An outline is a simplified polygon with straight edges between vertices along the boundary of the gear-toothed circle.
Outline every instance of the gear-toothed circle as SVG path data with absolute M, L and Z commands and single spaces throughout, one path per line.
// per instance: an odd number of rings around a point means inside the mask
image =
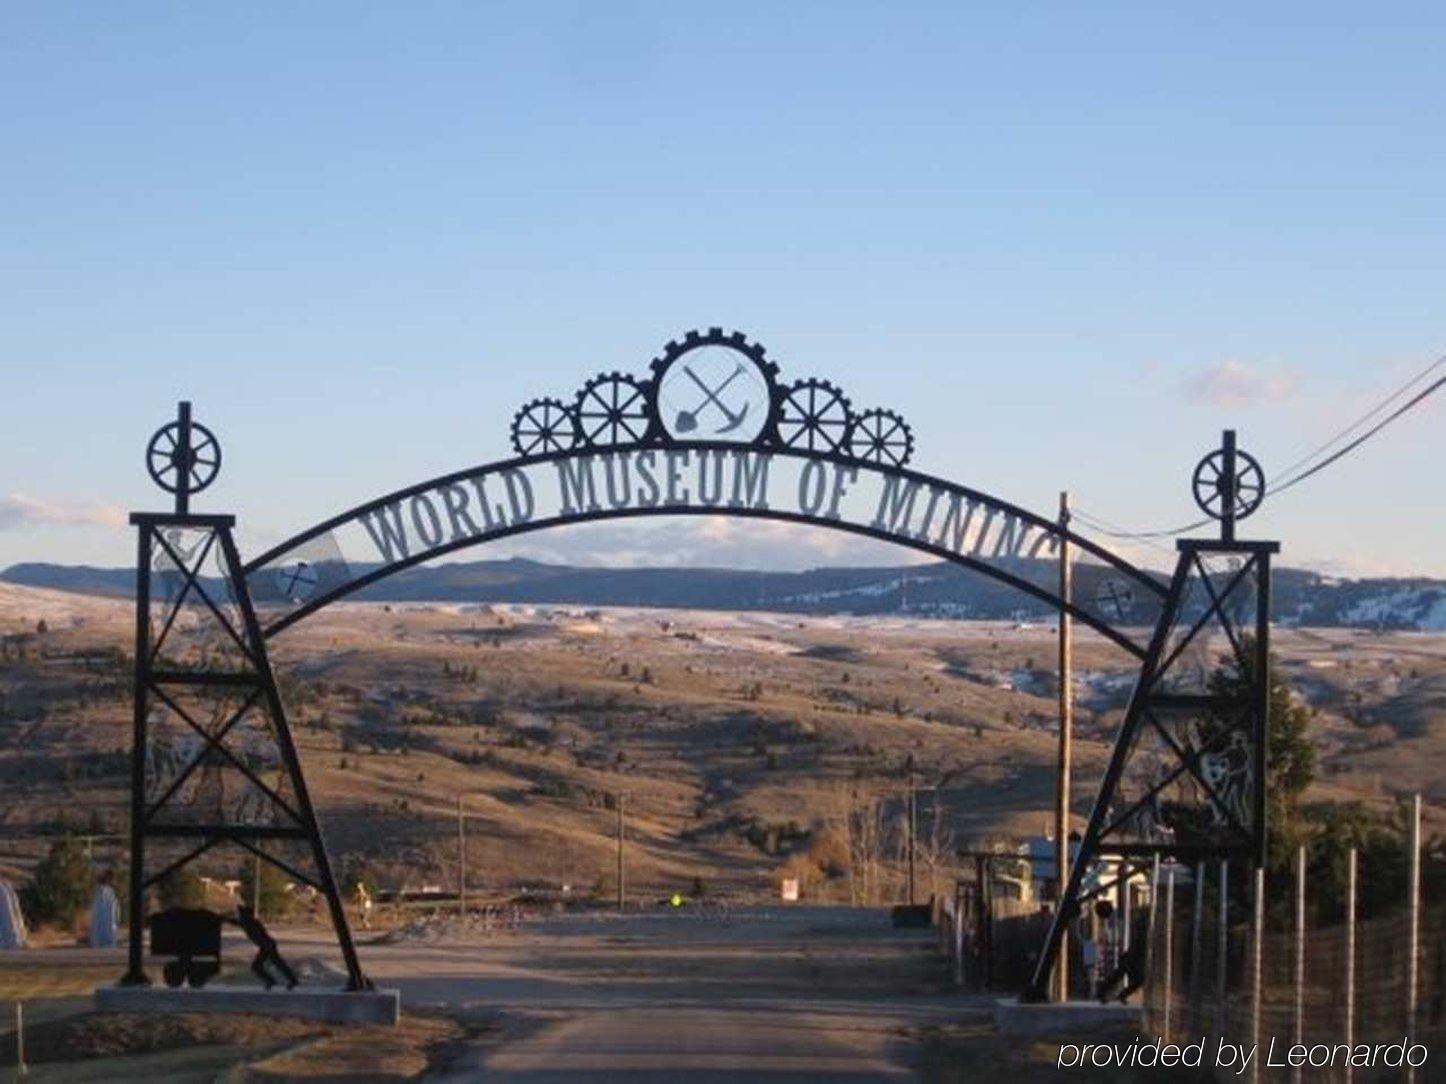
M 523 405 L 514 418 L 511 430 L 512 444 L 522 457 L 568 451 L 578 443 L 577 427 L 573 409 L 554 398 L 540 398 Z
M 221 453 L 219 441 L 207 427 L 193 420 L 189 425 L 189 443 L 185 438 L 180 422 L 171 422 L 157 431 L 148 444 L 146 460 L 149 474 L 158 486 L 170 493 L 176 493 L 184 489 L 191 494 L 199 493 L 214 481 L 220 469 Z
M 646 385 L 629 376 L 615 372 L 596 377 L 586 383 L 577 395 L 574 411 L 578 442 L 591 446 L 607 446 L 641 443 L 649 433 L 652 417 Z
M 871 409 L 857 416 L 850 425 L 847 436 L 847 451 L 850 456 L 880 466 L 902 467 L 912 458 L 913 438 L 910 428 L 898 414 L 888 409 Z
M 1218 449 L 1201 459 L 1192 478 L 1193 493 L 1197 504 L 1206 515 L 1218 520 L 1225 517 L 1225 503 L 1227 490 L 1231 487 L 1231 480 L 1226 477 L 1226 453 L 1224 449 Z M 1234 517 L 1241 520 L 1257 510 L 1264 496 L 1265 484 L 1263 471 L 1258 462 L 1249 454 L 1238 449 L 1234 452 L 1235 466 L 1233 483 L 1234 495 Z
M 784 447 L 815 453 L 832 453 L 842 449 L 848 433 L 851 418 L 848 400 L 828 380 L 806 379 L 795 382 L 781 396 L 778 411 L 777 430 L 780 442 Z
M 744 334 L 715 327 L 705 331 L 689 331 L 682 340 L 669 342 L 661 355 L 651 363 L 653 379 L 650 385 L 659 438 L 680 442 L 707 441 L 742 444 L 768 439 L 774 419 L 777 365 L 768 359 L 762 345 L 750 342 Z

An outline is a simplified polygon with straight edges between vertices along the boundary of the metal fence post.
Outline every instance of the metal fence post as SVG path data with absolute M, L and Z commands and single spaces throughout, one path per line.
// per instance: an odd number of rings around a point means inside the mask
M 17 1052 L 16 1067 L 16 1079 L 28 1077 L 28 1068 L 25 1061 L 24 1026 L 24 1015 L 23 1002 L 17 1000 L 15 1004 L 15 1017 Z
M 1420 920 L 1421 892 L 1421 795 L 1417 792 L 1413 797 L 1410 834 L 1409 899 L 1410 924 L 1408 942 L 1406 1034 L 1411 1035 L 1415 1031 L 1418 1009 L 1419 986 Z M 1415 1080 L 1414 1066 L 1407 1066 L 1406 1079 L 1408 1083 Z
M 1173 990 L 1173 923 L 1175 888 L 1175 870 L 1173 862 L 1167 870 L 1163 941 L 1164 963 L 1163 1015 L 1162 1034 L 1165 1043 L 1170 1043 L 1171 1034 Z
M 1217 956 L 1216 975 L 1216 1012 L 1220 1037 L 1224 1038 L 1227 1028 L 1226 1000 L 1228 956 L 1228 860 L 1222 859 L 1219 863 Z
M 1193 873 L 1195 878 L 1190 951 L 1190 973 L 1188 993 L 1189 1013 L 1190 1024 L 1192 1028 L 1199 1025 L 1201 1015 L 1200 1004 L 1202 953 L 1202 917 L 1204 898 L 1205 861 L 1199 860 Z
M 1154 853 L 1152 861 L 1152 868 L 1150 884 L 1149 909 L 1147 915 L 1145 943 L 1143 947 L 1143 955 L 1145 962 L 1145 975 L 1153 976 L 1157 965 L 1156 952 L 1156 942 L 1161 896 L 1161 857 L 1159 853 Z M 1152 981 L 1141 992 L 1141 1005 L 1148 1011 L 1151 994 L 1155 988 Z
M 953 938 L 952 952 L 954 963 L 954 980 L 956 985 L 962 987 L 964 983 L 964 972 L 963 949 L 964 945 L 963 926 L 963 898 L 962 885 L 956 881 L 952 932 Z
M 1295 909 L 1295 967 L 1294 978 L 1295 992 L 1293 1042 L 1297 1045 L 1303 1044 L 1305 953 L 1305 906 L 1306 848 L 1302 845 L 1297 849 L 1296 864 Z M 1292 1081 L 1301 1080 L 1300 1065 L 1292 1068 Z
M 1257 1055 L 1252 1062 L 1252 1081 L 1259 1081 L 1262 981 L 1262 963 L 1264 920 L 1264 867 L 1258 866 L 1254 869 L 1253 902 L 1252 969 L 1251 979 L 1252 1043 Z
M 1354 1046 L 1354 1021 L 1356 986 L 1355 955 L 1358 857 L 1356 848 L 1352 847 L 1348 854 L 1346 912 L 1346 946 L 1345 979 L 1346 1016 L 1344 1032 L 1344 1040 L 1347 1047 Z M 1348 1082 L 1353 1079 L 1353 1069 L 1347 1060 L 1345 1078 Z

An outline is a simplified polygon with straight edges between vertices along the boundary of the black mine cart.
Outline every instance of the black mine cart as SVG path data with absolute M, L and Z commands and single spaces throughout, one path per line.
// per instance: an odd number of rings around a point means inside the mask
M 208 910 L 174 908 L 157 913 L 149 919 L 151 934 L 151 952 L 153 956 L 173 958 L 163 966 L 163 973 L 166 984 L 174 989 L 186 983 L 195 988 L 200 988 L 221 969 L 221 916 Z

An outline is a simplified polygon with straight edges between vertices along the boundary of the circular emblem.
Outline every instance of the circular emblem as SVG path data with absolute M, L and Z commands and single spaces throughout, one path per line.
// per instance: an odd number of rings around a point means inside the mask
M 298 560 L 282 566 L 275 571 L 276 584 L 283 597 L 288 601 L 294 603 L 303 603 L 314 593 L 318 583 L 318 575 L 316 569 L 306 560 Z
M 722 441 L 742 444 L 755 442 L 768 428 L 773 410 L 773 378 L 776 368 L 767 360 L 762 347 L 748 342 L 741 333 L 726 334 L 717 327 L 706 333 L 690 332 L 682 344 L 670 343 L 663 356 L 654 362 L 656 413 L 663 431 L 673 441 Z
M 1124 620 L 1134 610 L 1135 596 L 1132 587 L 1120 577 L 1107 576 L 1100 580 L 1095 593 L 1096 609 L 1103 615 L 1111 620 L 1117 621 Z

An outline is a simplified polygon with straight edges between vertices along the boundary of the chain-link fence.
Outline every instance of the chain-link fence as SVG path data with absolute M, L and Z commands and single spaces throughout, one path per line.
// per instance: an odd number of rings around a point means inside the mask
M 1217 874 L 1204 865 L 1162 874 L 1151 924 L 1149 961 L 1144 991 L 1145 1035 L 1176 1043 L 1205 1041 L 1205 1064 L 1215 1063 L 1218 1079 L 1341 1081 L 1446 1080 L 1446 909 L 1446 903 L 1403 899 L 1399 908 L 1368 919 L 1357 918 L 1354 897 L 1346 899 L 1344 917 L 1326 924 L 1311 924 L 1310 886 L 1296 877 L 1255 876 L 1248 921 L 1237 921 L 1225 896 L 1224 923 Z M 1256 1053 L 1242 1074 L 1239 1062 L 1222 1064 L 1221 1043 Z M 1294 904 L 1290 909 L 1266 906 L 1277 892 Z M 1349 889 L 1359 890 L 1353 875 Z
M 1143 1038 L 1178 1044 L 1203 1044 L 1201 1063 L 1223 1080 L 1364 1081 L 1446 1081 L 1446 906 L 1439 840 L 1433 841 L 1425 884 L 1418 798 L 1411 828 L 1394 867 L 1351 849 L 1342 852 L 1339 881 L 1320 868 L 1308 876 L 1307 851 L 1298 851 L 1293 867 L 1251 874 L 1236 863 L 1156 864 L 1145 883 L 1114 891 L 1119 907 L 1097 898 L 1071 927 L 1068 952 L 1071 999 L 1117 996 L 1144 1004 Z M 950 961 L 954 982 L 968 989 L 1020 992 L 1026 984 L 1050 917 L 1018 900 L 992 899 L 987 878 L 959 882 L 952 897 L 937 901 L 936 919 L 940 948 Z

